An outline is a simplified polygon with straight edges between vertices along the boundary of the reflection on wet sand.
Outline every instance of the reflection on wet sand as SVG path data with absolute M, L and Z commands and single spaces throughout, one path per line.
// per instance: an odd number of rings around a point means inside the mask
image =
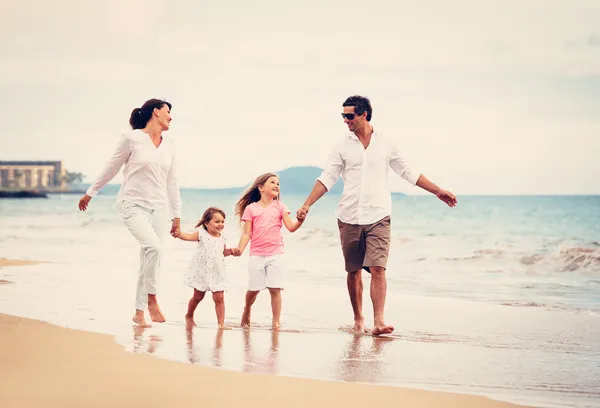
M 213 353 L 213 365 L 217 367 L 221 367 L 221 351 L 223 340 L 223 333 L 226 331 L 223 329 L 217 329 L 217 331 L 215 339 L 215 343 Z
M 277 374 L 277 366 L 279 343 L 279 330 L 271 330 L 271 346 L 265 358 L 261 358 L 253 349 L 251 343 L 252 330 L 250 329 L 243 330 L 244 348 L 244 362 L 243 371 L 257 373 Z M 255 336 L 261 333 L 254 333 Z
M 196 355 L 196 351 L 194 345 L 194 326 L 186 326 L 186 341 L 188 353 L 188 361 L 193 364 L 198 363 L 198 359 Z M 213 350 L 213 357 L 212 364 L 216 367 L 221 367 L 221 351 L 223 340 L 223 334 L 225 330 L 221 329 L 216 330 L 215 342 Z
M 281 367 L 280 354 L 286 350 L 280 350 L 280 330 L 245 329 L 230 331 L 231 339 L 237 340 L 225 347 L 223 337 L 226 330 L 186 326 L 183 327 L 187 354 L 187 361 L 192 364 L 200 364 L 221 368 L 225 366 L 231 369 L 239 368 L 244 372 L 278 375 L 281 369 L 290 369 L 290 367 Z M 355 333 L 341 334 L 341 336 L 348 340 L 334 366 L 335 376 L 342 381 L 355 382 L 382 382 L 385 378 L 386 362 L 384 358 L 387 343 L 394 341 L 392 337 L 378 337 Z M 177 342 L 168 336 L 164 340 L 161 336 L 154 334 L 151 329 L 135 326 L 132 345 L 134 353 L 163 354 L 169 352 Z M 302 344 L 303 340 L 294 336 L 302 336 L 302 334 L 287 334 L 290 344 Z M 302 364 L 314 365 L 318 362 L 302 360 Z M 242 344 L 238 343 L 238 335 L 241 335 Z M 293 369 L 303 372 L 306 367 Z M 182 333 L 178 327 L 179 339 Z M 243 347 L 239 355 L 241 345 Z
M 193 340 L 193 326 L 192 326 L 187 325 L 185 331 L 186 329 L 186 340 L 188 355 L 188 361 L 193 364 L 197 363 L 198 361 L 194 347 Z
M 139 353 L 143 347 L 144 341 L 143 334 L 148 327 L 134 326 L 133 330 L 134 334 L 132 346 L 133 346 L 133 353 Z M 154 334 L 150 335 L 148 339 L 146 352 L 150 354 L 154 353 L 162 341 L 162 338 L 159 336 Z
M 383 367 L 384 363 L 383 358 L 385 345 L 393 341 L 393 338 L 385 337 L 376 337 L 357 333 L 353 333 L 344 354 L 339 358 L 339 378 L 344 381 L 357 382 L 376 382 L 380 381 L 383 374 Z

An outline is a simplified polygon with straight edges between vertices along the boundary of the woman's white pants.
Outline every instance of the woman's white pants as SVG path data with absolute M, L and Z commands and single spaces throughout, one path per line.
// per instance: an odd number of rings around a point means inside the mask
M 169 224 L 167 211 L 160 209 L 149 209 L 127 201 L 123 201 L 120 206 L 121 216 L 126 226 L 135 239 L 140 243 L 140 265 L 138 273 L 138 278 L 136 296 L 136 310 L 145 310 L 147 306 L 147 302 L 148 294 L 157 294 L 157 279 L 160 270 L 164 239 L 166 235 Z

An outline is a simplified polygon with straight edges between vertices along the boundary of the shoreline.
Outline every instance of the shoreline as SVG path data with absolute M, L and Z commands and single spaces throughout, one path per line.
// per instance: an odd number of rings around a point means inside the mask
M 15 260 L 4 258 L 0 258 L 0 269 L 4 267 L 19 266 L 35 265 L 36 264 L 42 263 L 41 261 L 25 260 Z M 0 285 L 6 285 L 11 284 L 14 282 L 8 280 L 2 279 L 0 274 Z
M 210 406 L 228 407 L 243 404 L 248 407 L 311 406 L 328 406 L 332 404 L 341 404 L 348 407 L 387 404 L 391 401 L 400 402 L 412 407 L 515 408 L 523 406 L 479 396 L 378 385 L 244 373 L 161 359 L 149 355 L 126 352 L 111 336 L 56 326 L 45 322 L 0 313 L 0 361 L 5 369 L 0 371 L 0 406 L 13 407 L 46 406 L 130 406 L 159 407 L 198 403 L 200 399 Z M 253 400 L 251 396 L 261 396 Z

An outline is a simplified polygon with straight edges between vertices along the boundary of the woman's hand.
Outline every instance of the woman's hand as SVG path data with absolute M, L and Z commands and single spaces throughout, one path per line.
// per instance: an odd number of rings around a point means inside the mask
M 79 206 L 78 204 L 80 211 L 84 211 L 86 210 L 89 203 L 92 198 L 92 197 L 86 194 L 80 199 L 79 204 Z

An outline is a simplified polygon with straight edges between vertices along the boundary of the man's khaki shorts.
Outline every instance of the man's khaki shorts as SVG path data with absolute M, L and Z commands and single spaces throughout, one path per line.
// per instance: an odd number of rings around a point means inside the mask
M 390 217 L 388 216 L 381 220 L 369 225 L 364 225 L 346 224 L 338 219 L 338 224 L 342 249 L 345 262 L 345 270 L 348 272 L 354 272 L 363 268 L 370 273 L 370 268 L 375 266 L 379 267 L 386 268 L 390 244 Z

